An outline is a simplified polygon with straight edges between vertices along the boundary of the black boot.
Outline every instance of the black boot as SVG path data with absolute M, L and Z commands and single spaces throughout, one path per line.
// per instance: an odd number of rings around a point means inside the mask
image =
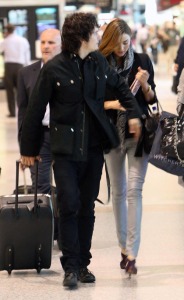
M 78 280 L 77 275 L 77 273 L 73 272 L 66 272 L 64 278 L 63 282 L 63 286 L 68 287 L 77 287 Z
M 125 269 L 126 264 L 127 260 L 127 255 L 126 255 L 122 253 L 121 254 L 122 259 L 120 263 L 120 267 L 121 269 Z
M 134 259 L 135 260 L 130 260 L 127 258 L 125 269 L 125 272 L 129 274 L 129 276 L 130 278 L 132 274 L 137 274 L 137 267 L 135 266 L 136 260 Z
M 96 279 L 94 275 L 89 271 L 87 267 L 83 267 L 85 268 L 81 268 L 79 271 L 79 277 L 78 275 L 79 280 L 83 283 L 91 283 L 95 282 Z

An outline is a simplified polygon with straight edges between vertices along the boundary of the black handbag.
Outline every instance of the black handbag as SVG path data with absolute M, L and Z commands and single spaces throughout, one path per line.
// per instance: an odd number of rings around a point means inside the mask
M 161 121 L 162 135 L 161 149 L 161 153 L 169 158 L 177 160 L 184 164 L 184 118 L 183 114 L 184 106 L 182 106 L 182 110 L 180 112 L 179 116 L 174 116 L 166 117 Z
M 165 120 L 171 119 L 175 121 L 178 117 L 174 114 L 164 111 L 162 111 L 158 127 L 156 133 L 152 148 L 149 156 L 148 161 L 155 166 L 171 174 L 179 176 L 183 176 L 184 174 L 184 160 L 183 163 L 180 154 L 182 153 L 178 153 L 178 141 L 176 138 L 176 128 L 174 124 L 174 131 L 172 126 L 172 129 L 168 131 L 164 128 L 165 124 L 167 124 Z M 169 152 L 169 157 L 168 154 L 168 144 L 166 149 L 165 147 L 166 143 L 165 142 L 166 138 L 168 142 L 168 139 L 165 137 L 170 134 L 170 135 L 174 134 L 175 138 L 172 138 L 169 144 L 172 149 L 174 149 L 175 148 L 174 152 L 173 150 Z M 176 154 L 174 156 L 170 155 L 171 152 Z M 171 143 L 176 143 L 176 147 L 175 146 Z

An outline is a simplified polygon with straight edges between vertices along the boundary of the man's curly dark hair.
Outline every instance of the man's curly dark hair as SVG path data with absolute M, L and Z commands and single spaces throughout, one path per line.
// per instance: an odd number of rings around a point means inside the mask
M 72 53 L 77 53 L 81 46 L 81 42 L 84 41 L 88 42 L 90 37 L 90 36 L 95 28 L 95 27 L 99 27 L 95 15 L 91 13 L 75 13 L 66 17 L 62 28 L 62 37 L 61 35 L 62 41 L 62 51 L 68 51 Z

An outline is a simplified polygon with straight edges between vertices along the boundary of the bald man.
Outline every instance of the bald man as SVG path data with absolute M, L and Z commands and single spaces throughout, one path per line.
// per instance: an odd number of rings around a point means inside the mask
M 57 29 L 47 29 L 41 33 L 40 39 L 40 43 L 42 58 L 41 60 L 21 69 L 19 73 L 18 80 L 18 96 L 17 94 L 18 102 L 18 137 L 20 142 L 21 129 L 23 121 L 26 111 L 30 97 L 38 77 L 40 70 L 45 63 L 61 52 L 61 32 Z M 49 116 L 50 115 L 49 106 L 47 106 L 46 112 L 44 117 L 42 121 L 42 131 L 43 131 L 40 150 L 40 155 L 42 159 L 41 163 L 39 164 L 38 179 L 38 193 L 50 193 L 50 173 L 52 160 L 50 148 L 50 140 L 49 125 L 50 121 Z M 35 175 L 34 168 L 30 167 L 33 189 L 35 184 Z

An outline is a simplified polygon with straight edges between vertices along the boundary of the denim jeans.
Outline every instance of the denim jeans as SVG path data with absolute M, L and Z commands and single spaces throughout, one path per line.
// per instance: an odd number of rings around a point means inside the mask
M 50 134 L 49 130 L 45 130 L 43 133 L 43 139 L 39 155 L 41 156 L 42 161 L 39 163 L 38 168 L 38 184 L 37 189 L 38 187 L 38 193 L 49 194 L 51 193 L 51 174 L 52 156 L 50 146 Z M 32 182 L 32 187 L 34 193 L 35 187 L 35 167 L 33 166 L 34 167 L 30 167 Z
M 147 169 L 148 161 L 148 155 L 144 153 L 142 157 L 135 157 L 134 155 L 136 147 L 136 141 L 131 138 L 125 140 L 125 148 L 124 153 L 122 153 L 120 147 L 117 148 L 110 151 L 110 153 L 106 154 L 105 158 L 110 178 L 112 197 L 112 201 L 116 225 L 117 236 L 118 238 L 119 244 L 122 249 L 126 249 L 126 254 L 135 258 L 137 257 L 138 252 L 140 244 L 141 221 L 142 215 L 142 189 Z M 126 156 L 128 161 L 128 167 L 126 164 Z M 126 170 L 127 172 L 127 179 L 126 176 Z
M 61 250 L 62 252 L 61 263 L 64 271 L 78 271 L 79 268 L 84 267 L 90 264 L 91 255 L 90 251 L 95 219 L 94 210 L 95 204 L 94 204 L 99 192 L 99 187 L 104 159 L 102 150 L 98 151 L 99 152 L 92 151 L 88 153 L 88 160 L 85 162 L 68 160 L 63 156 L 55 158 L 53 166 L 57 191 L 57 195 L 59 214 L 59 229 Z

